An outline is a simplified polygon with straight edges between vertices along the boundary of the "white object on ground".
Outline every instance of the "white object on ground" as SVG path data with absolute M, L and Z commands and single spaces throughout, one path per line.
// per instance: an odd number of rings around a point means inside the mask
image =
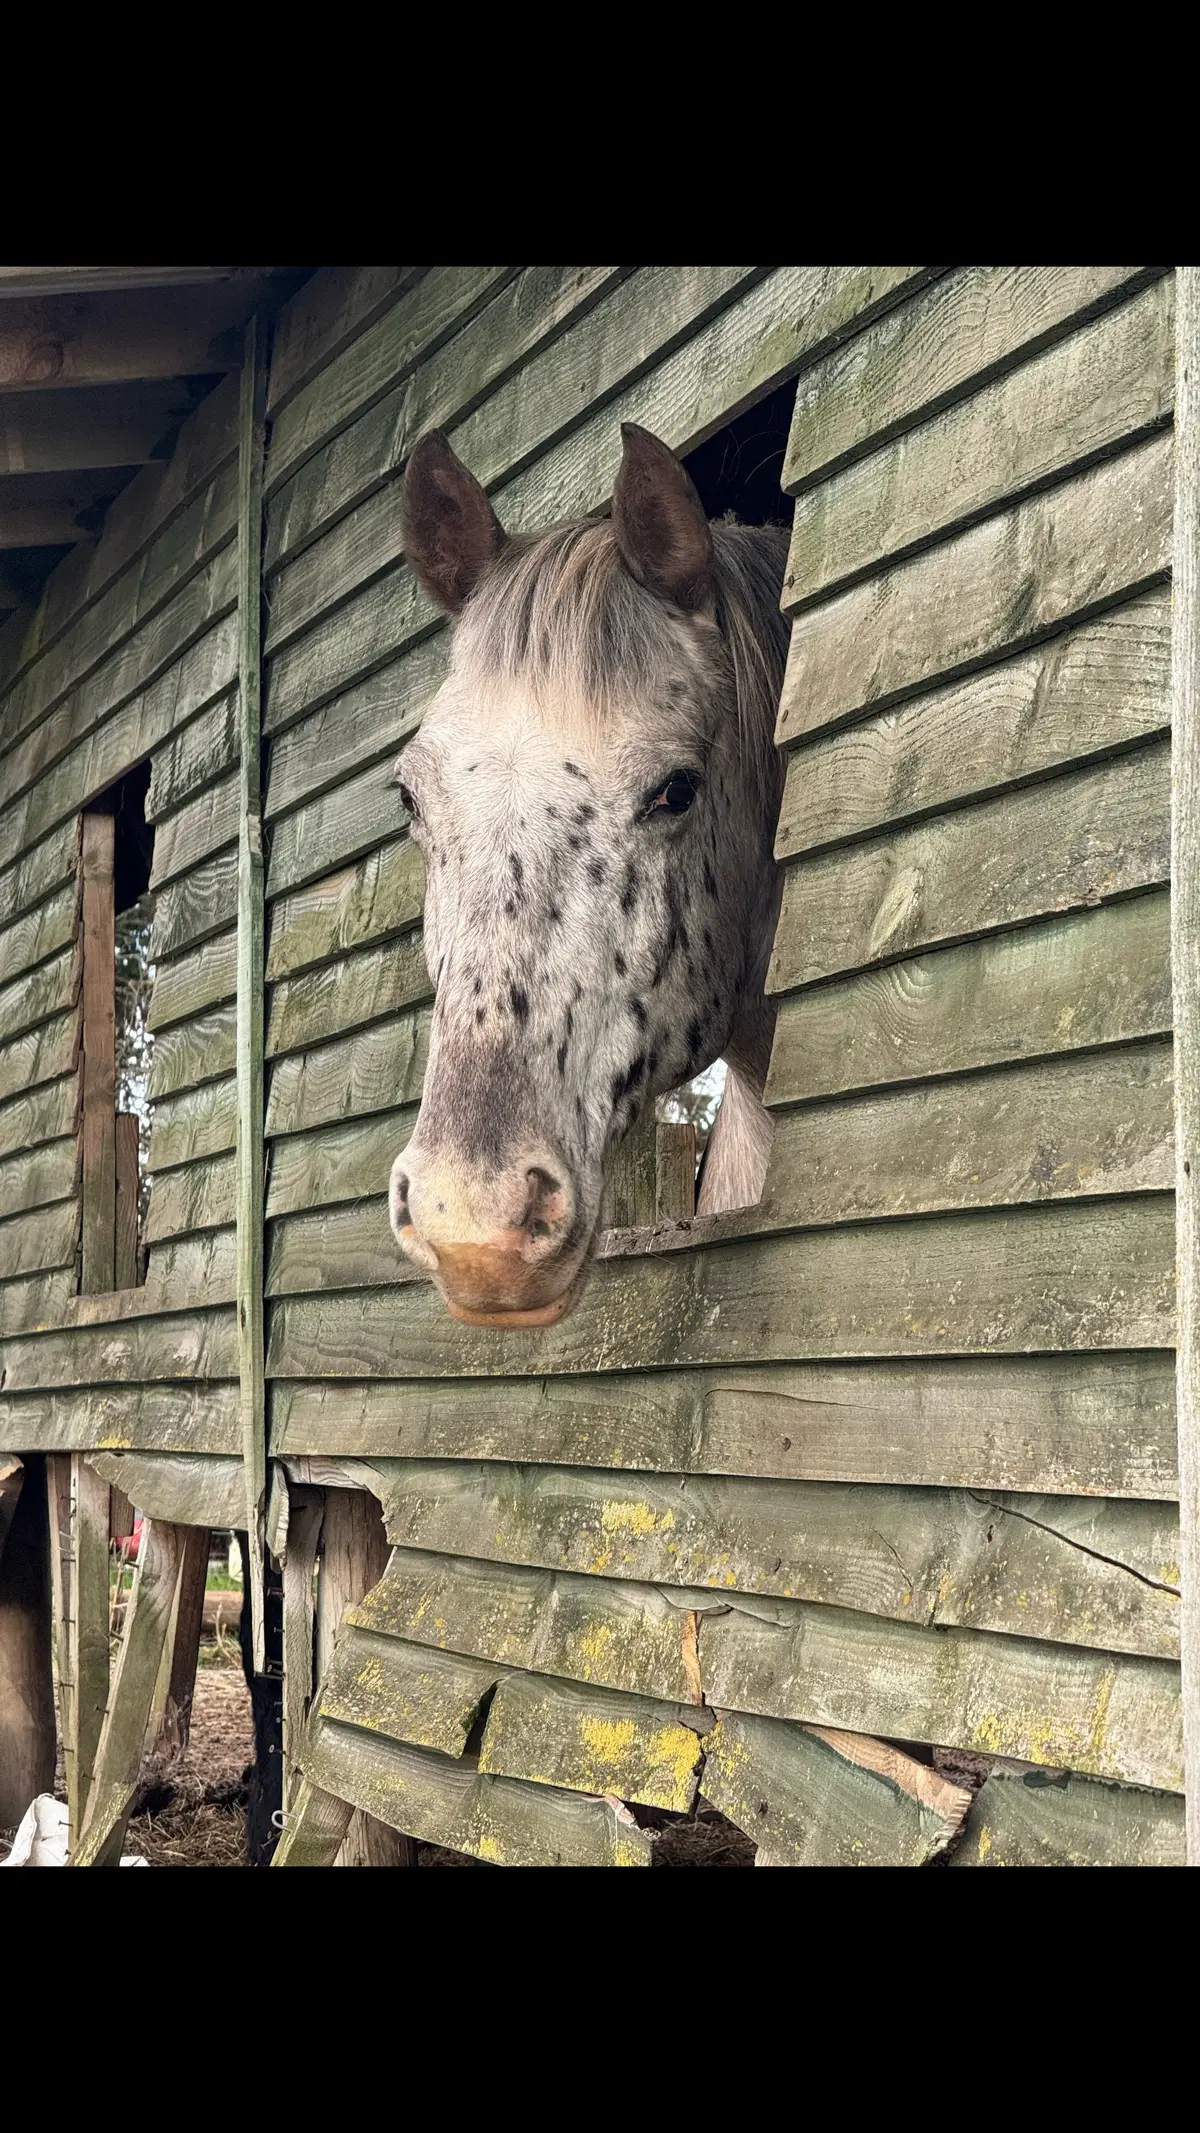
M 65 1866 L 68 1862 L 68 1806 L 47 1793 L 36 1797 L 21 1820 L 9 1856 L 0 1865 L 10 1867 L 33 1866 Z M 125 1855 L 119 1862 L 121 1866 L 148 1866 L 148 1861 L 140 1855 Z

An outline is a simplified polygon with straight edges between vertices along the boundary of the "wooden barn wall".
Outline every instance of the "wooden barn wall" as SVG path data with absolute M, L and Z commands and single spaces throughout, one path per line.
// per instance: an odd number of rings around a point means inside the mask
M 1169 930 L 1169 698 L 1172 279 L 1157 269 L 324 269 L 283 314 L 272 354 L 266 532 L 268 1335 L 270 1449 L 296 1482 L 358 1480 L 381 1496 L 394 1551 L 386 1577 L 351 1616 L 302 1753 L 309 1781 L 404 1830 L 494 1859 L 646 1862 L 647 1839 L 611 1800 L 682 1809 L 701 1791 L 752 1833 L 762 1859 L 929 1857 L 963 1813 L 920 1762 L 878 1751 L 878 1739 L 973 1749 L 1070 1776 L 1047 1785 L 1003 1767 L 973 1805 L 960 1862 L 1181 1856 Z M 419 1102 L 430 991 L 421 950 L 421 867 L 387 773 L 444 670 L 446 631 L 402 558 L 396 485 L 415 436 L 439 423 L 514 528 L 604 508 L 629 418 L 687 450 L 787 376 L 800 381 L 784 481 L 797 503 L 785 596 L 793 637 L 777 732 L 789 765 L 778 847 L 787 880 L 771 978 L 780 1012 L 768 1091 L 778 1130 L 764 1203 L 702 1226 L 610 1235 L 581 1305 L 556 1329 L 504 1335 L 459 1326 L 397 1256 L 386 1224 L 386 1176 Z M 0 1447 L 133 1450 L 167 1517 L 184 1517 L 202 1452 L 209 1500 L 240 1485 L 234 1312 L 235 570 L 236 379 L 199 409 L 174 458 L 118 499 L 101 542 L 56 573 L 0 700 L 1 1164 L 11 1165 L 0 1228 Z M 148 753 L 156 831 L 153 1184 L 147 1288 L 119 1299 L 68 1299 L 74 1231 L 72 825 L 85 800 Z

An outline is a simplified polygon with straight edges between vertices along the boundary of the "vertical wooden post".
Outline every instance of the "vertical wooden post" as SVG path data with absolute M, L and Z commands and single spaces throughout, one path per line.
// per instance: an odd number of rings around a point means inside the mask
M 170 1654 L 164 1714 L 158 1745 L 172 1755 L 181 1754 L 188 1742 L 198 1659 L 211 1535 L 209 1528 L 191 1527 L 184 1529 L 182 1553 L 170 1643 Z
M 654 1223 L 656 1203 L 656 1126 L 654 1110 L 652 1105 L 610 1156 L 600 1227 L 640 1227 Z
M 284 1678 L 283 1727 L 283 1797 L 285 1810 L 289 1811 L 300 1780 L 298 1755 L 311 1704 L 314 1684 L 314 1579 L 324 1513 L 324 1495 L 320 1490 L 287 1483 L 289 1499 L 286 1547 L 283 1569 L 283 1656 Z
M 161 1660 L 172 1617 L 187 1528 L 156 1520 L 144 1519 L 137 1570 L 111 1696 L 101 1735 L 81 1834 L 72 1836 L 70 1862 L 72 1866 L 118 1866 L 126 1825 L 136 1790 L 144 1741 Z
M 380 1505 L 374 1495 L 365 1491 L 330 1489 L 326 1491 L 317 1608 L 317 1674 L 323 1679 L 332 1655 L 336 1635 L 345 1613 L 382 1577 L 390 1554 Z M 407 1866 L 416 1864 L 413 1842 L 362 1811 L 355 1811 L 334 1863 L 341 1866 Z
M 8 1469 L 0 1480 L 0 1521 L 7 1517 L 7 1533 L 0 1535 L 0 1828 L 13 1829 L 37 1794 L 54 1789 L 56 1747 L 50 1637 L 49 1582 L 49 1516 L 41 1460 L 35 1456 L 22 1462 L 0 1460 L 0 1466 Z
M 264 1053 L 264 863 L 261 776 L 261 536 L 267 376 L 265 328 L 256 315 L 246 326 L 240 396 L 238 493 L 239 742 L 240 808 L 237 907 L 236 1078 L 237 1110 L 236 1150 L 237 1296 L 241 1428 L 249 1553 L 253 1667 L 260 1674 L 265 1666 L 264 1620 L 266 1453 L 263 1268 L 264 1179 L 263 1057 Z
M 1175 501 L 1173 563 L 1172 917 L 1177 1256 L 1177 1409 L 1181 1534 L 1181 1654 L 1188 1864 L 1200 1866 L 1200 268 L 1184 266 L 1176 269 L 1176 316 Z
M 117 1113 L 115 1122 L 114 1287 L 119 1290 L 136 1286 L 138 1281 L 139 1122 L 135 1114 Z
M 656 1219 L 660 1221 L 691 1222 L 695 1212 L 696 1132 L 693 1123 L 660 1123 L 656 1135 Z
M 50 1565 L 52 1670 L 57 1702 L 59 1737 L 61 1741 L 69 1804 L 77 1800 L 75 1701 L 75 1686 L 72 1668 L 73 1550 L 71 1527 L 71 1494 L 72 1454 L 48 1454 L 45 1459 Z
M 68 1630 L 73 1693 L 74 1759 L 68 1791 L 71 1841 L 76 1837 L 86 1816 L 89 1792 L 109 1693 L 109 1490 L 81 1453 L 71 1454 L 70 1529 L 71 1533 L 72 1589 Z
M 115 1044 L 114 817 L 87 812 L 82 822 L 83 1085 L 81 1147 L 82 1171 L 82 1290 L 88 1294 L 113 1290 L 116 1185 Z

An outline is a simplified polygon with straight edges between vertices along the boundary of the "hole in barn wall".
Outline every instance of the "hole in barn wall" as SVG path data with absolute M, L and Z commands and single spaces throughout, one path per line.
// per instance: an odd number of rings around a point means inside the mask
M 153 1040 L 147 1021 L 155 970 L 149 951 L 155 897 L 150 888 L 155 832 L 145 813 L 152 766 L 147 758 L 89 803 L 88 812 L 114 816 L 114 841 L 116 1113 L 137 1118 L 137 1229 L 136 1280 L 145 1281 L 145 1232 L 150 1186 L 148 1163 L 151 1116 L 149 1085 Z
M 730 515 L 747 525 L 791 525 L 793 500 L 782 492 L 781 479 L 797 389 L 795 378 L 789 379 L 713 435 L 684 459 L 710 520 Z M 658 1100 L 656 1114 L 661 1122 L 695 1125 L 698 1169 L 723 1095 L 727 1066 L 720 1059 L 689 1082 Z

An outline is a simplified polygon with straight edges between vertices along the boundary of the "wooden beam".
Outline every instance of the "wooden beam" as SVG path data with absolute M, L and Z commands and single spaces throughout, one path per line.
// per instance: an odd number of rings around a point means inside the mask
M 0 396 L 0 475 L 128 466 L 167 457 L 179 424 L 196 403 L 188 381 L 177 377 L 167 381 L 87 387 L 76 390 L 29 390 Z
M 1178 267 L 1176 453 L 1173 575 L 1172 948 L 1174 1011 L 1177 1276 L 1177 1420 L 1179 1453 L 1182 1587 L 1181 1641 L 1188 1864 L 1200 1867 L 1200 975 L 1195 954 L 1200 932 L 1200 267 Z
M 125 1829 L 137 1784 L 143 1745 L 164 1648 L 170 1627 L 187 1530 L 169 1522 L 145 1519 L 133 1593 L 127 1609 L 120 1655 L 100 1739 L 86 1818 L 79 1840 L 72 1845 L 71 1866 L 113 1866 L 119 1863 Z
M 262 655 L 261 562 L 268 361 L 265 328 L 256 314 L 246 328 L 240 394 L 238 492 L 239 837 L 237 871 L 237 980 L 236 1013 L 237 1163 L 236 1188 L 238 1338 L 241 1424 L 250 1571 L 253 1667 L 260 1674 L 265 1668 L 264 1592 L 265 1575 L 266 1422 L 264 1340 L 264 992 L 265 880 L 262 817 L 261 659 Z
M 267 272 L 251 272 L 215 284 L 159 287 L 148 291 L 80 292 L 25 297 L 0 304 L 0 390 L 75 387 L 170 379 L 233 370 L 240 365 L 242 333 L 248 314 L 267 293 Z
M 83 1011 L 82 1198 L 82 1292 L 103 1294 L 114 1289 L 115 1198 L 116 1186 L 115 1047 L 114 817 L 90 812 L 83 817 L 82 861 Z
M 9 1512 L 7 1535 L 0 1534 L 0 1828 L 14 1828 L 35 1796 L 53 1788 L 55 1764 L 55 1728 L 50 1636 L 47 1498 L 39 1458 L 0 1460 L 0 1528 Z
M 78 542 L 94 534 L 107 504 L 137 471 L 135 464 L 87 470 L 0 475 L 0 550 Z
M 0 298 L 41 296 L 82 291 L 158 288 L 223 280 L 243 270 L 230 266 L 30 266 L 0 266 Z M 254 272 L 271 271 L 260 268 Z
M 335 1641 L 346 1611 L 363 1599 L 385 1572 L 390 1554 L 379 1501 L 365 1490 L 333 1489 L 326 1490 L 317 1604 L 317 1675 L 323 1681 L 332 1657 Z M 410 1866 L 416 1863 L 411 1841 L 369 1814 L 356 1810 L 333 1864 L 343 1866 Z

